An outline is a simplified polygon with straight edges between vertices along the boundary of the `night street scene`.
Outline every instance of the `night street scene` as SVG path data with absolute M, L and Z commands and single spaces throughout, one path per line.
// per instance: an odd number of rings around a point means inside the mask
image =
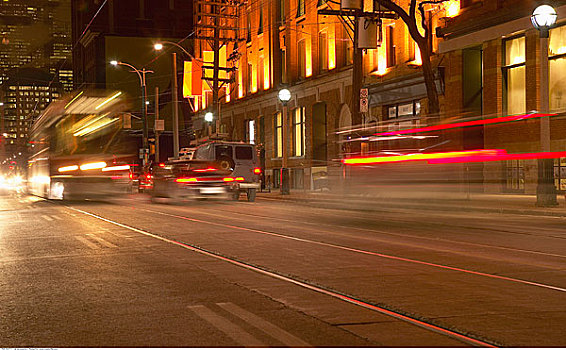
M 533 1 L 529 0 L 0 0 L 0 346 L 6 348 L 237 348 L 241 347 L 454 348 L 465 347 L 566 348 L 566 0 Z

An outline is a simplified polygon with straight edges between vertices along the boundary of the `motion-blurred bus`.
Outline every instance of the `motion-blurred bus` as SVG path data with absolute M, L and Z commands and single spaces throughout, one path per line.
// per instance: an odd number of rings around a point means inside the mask
M 28 189 L 31 194 L 51 199 L 73 199 L 105 197 L 127 192 L 131 187 L 131 168 L 136 158 L 137 142 L 123 126 L 129 122 L 124 94 L 119 91 L 79 91 L 51 103 L 32 126 L 30 134 L 30 153 L 28 175 Z

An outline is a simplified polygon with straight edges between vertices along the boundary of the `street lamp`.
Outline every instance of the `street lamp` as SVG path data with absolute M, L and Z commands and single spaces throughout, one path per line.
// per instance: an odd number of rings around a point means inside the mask
M 549 75 L 548 46 L 549 30 L 555 23 L 557 18 L 556 10 L 548 5 L 539 5 L 533 12 L 531 19 L 533 26 L 539 31 L 540 45 L 540 113 L 549 113 Z M 559 205 L 556 198 L 556 189 L 554 183 L 554 159 L 538 159 L 538 166 L 537 200 L 536 205 L 542 207 L 550 207 Z M 540 140 L 542 152 L 550 152 L 551 148 L 550 141 L 550 121 L 548 116 L 541 118 L 540 125 Z
M 154 73 L 150 70 L 147 70 L 144 68 L 140 70 L 128 63 L 123 62 L 115 60 L 113 60 L 109 63 L 114 66 L 122 65 L 131 68 L 133 72 L 137 74 L 140 80 L 141 89 L 142 97 L 141 99 L 142 103 L 142 109 L 143 135 L 142 139 L 143 145 L 143 164 L 144 170 L 147 165 L 148 161 L 148 134 L 147 119 L 146 86 L 146 73 Z
M 204 120 L 207 122 L 212 122 L 214 117 L 212 112 L 206 112 L 204 116 Z
M 176 53 L 172 52 L 172 90 L 173 112 L 173 138 L 174 158 L 178 160 L 179 154 L 179 123 L 178 100 L 177 75 L 177 70 Z M 163 41 L 154 44 L 154 49 L 158 51 L 162 50 L 164 46 L 163 44 L 173 45 L 174 46 L 181 49 L 187 56 L 194 60 L 194 57 L 184 48 L 180 45 L 174 42 L 167 41 Z
M 291 93 L 288 89 L 284 88 L 278 92 L 278 97 L 283 106 L 282 117 L 282 127 L 283 131 L 282 144 L 282 163 L 280 177 L 280 192 L 282 195 L 286 195 L 290 194 L 288 161 L 288 145 L 287 147 L 288 139 L 288 109 L 287 105 L 291 98 Z

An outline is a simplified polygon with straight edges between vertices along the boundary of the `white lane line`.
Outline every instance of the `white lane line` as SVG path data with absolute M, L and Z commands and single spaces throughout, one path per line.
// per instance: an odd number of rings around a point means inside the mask
M 286 345 L 292 347 L 311 347 L 312 345 L 278 327 L 264 319 L 232 303 L 217 303 L 217 305 L 239 318 L 262 331 Z
M 278 233 L 239 226 L 226 224 L 191 218 L 183 216 L 145 209 L 141 210 L 194 222 L 234 229 L 263 234 L 285 239 L 329 247 L 346 251 L 373 256 L 410 263 L 427 266 L 469 274 L 523 284 L 564 292 L 566 292 L 566 288 L 559 287 L 515 278 L 481 272 L 445 265 L 385 254 L 328 243 L 290 236 Z
M 64 219 L 56 215 L 51 215 L 52 218 L 58 220 L 64 220 Z
M 48 221 L 52 221 L 54 220 L 50 217 L 46 215 L 41 215 L 42 218 Z
M 384 308 L 379 307 L 340 293 L 328 290 L 294 279 L 253 266 L 194 246 L 167 238 L 145 231 L 99 216 L 95 214 L 71 207 L 67 207 L 70 209 L 117 226 L 121 227 L 164 242 L 181 247 L 185 249 L 229 263 L 255 272 L 305 288 L 370 310 L 381 313 L 431 331 L 453 338 L 471 345 L 485 347 L 495 347 L 489 343 L 443 328 L 419 320 Z
M 101 248 L 100 246 L 90 241 L 84 237 L 82 236 L 74 236 L 77 240 L 88 246 L 88 247 L 92 249 L 97 250 Z
M 190 310 L 224 333 L 233 340 L 245 347 L 266 347 L 266 344 L 265 344 L 238 326 L 227 319 L 217 314 L 203 305 L 188 306 L 189 310 Z
M 87 236 L 99 242 L 103 245 L 110 248 L 116 248 L 117 246 L 112 243 L 111 243 L 96 235 L 88 233 Z

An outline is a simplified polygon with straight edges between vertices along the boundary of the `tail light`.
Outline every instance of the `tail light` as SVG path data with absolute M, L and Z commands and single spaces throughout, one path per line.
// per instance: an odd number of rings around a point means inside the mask
M 215 171 L 218 169 L 210 167 L 209 168 L 203 169 L 197 169 L 193 170 L 196 172 L 202 172 Z
M 227 182 L 232 182 L 236 180 L 232 177 L 226 177 L 222 179 L 224 180 L 222 181 Z
M 236 177 L 235 180 L 240 182 L 243 181 L 244 181 L 244 177 Z
M 180 183 L 189 183 L 198 182 L 198 179 L 193 177 L 194 178 L 177 178 L 175 181 L 175 182 Z
M 147 180 L 150 180 L 154 177 L 150 174 L 146 174 L 146 176 L 145 176 Z
M 159 163 L 159 167 L 165 167 L 165 163 Z
M 129 174 L 129 179 L 132 180 L 134 176 L 134 175 L 131 171 Z
M 262 171 L 260 170 L 262 169 L 257 167 L 253 169 L 253 173 L 256 174 L 261 174 Z

